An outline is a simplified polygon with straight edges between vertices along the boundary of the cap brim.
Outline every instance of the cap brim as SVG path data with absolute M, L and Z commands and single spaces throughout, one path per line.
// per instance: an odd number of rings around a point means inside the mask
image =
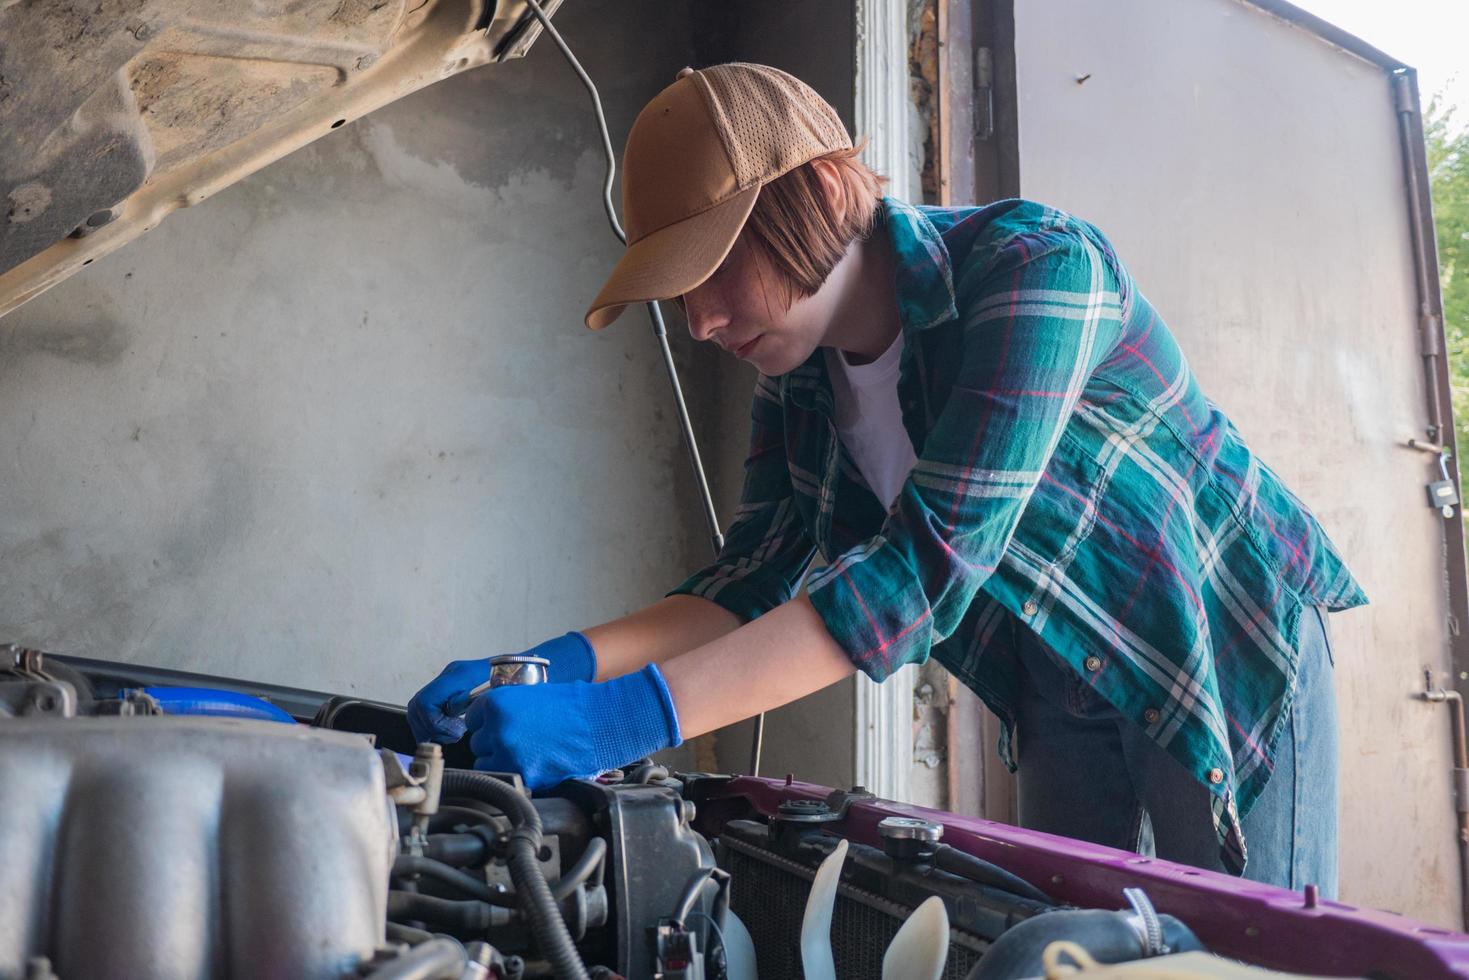
M 627 305 L 676 297 L 692 290 L 709 278 L 728 255 L 753 208 L 760 189 L 758 185 L 741 192 L 713 207 L 647 235 L 627 249 L 587 312 L 584 323 L 593 330 L 603 329 L 619 317 Z

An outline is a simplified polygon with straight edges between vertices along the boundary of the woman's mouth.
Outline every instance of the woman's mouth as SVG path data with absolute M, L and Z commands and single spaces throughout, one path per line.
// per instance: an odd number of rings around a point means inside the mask
M 757 335 L 756 337 L 734 351 L 735 356 L 741 359 L 745 359 L 750 354 L 761 339 L 761 335 Z

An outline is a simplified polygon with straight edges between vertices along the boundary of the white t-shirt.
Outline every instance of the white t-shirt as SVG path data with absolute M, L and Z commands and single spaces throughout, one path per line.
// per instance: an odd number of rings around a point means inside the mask
M 869 487 L 885 508 L 890 509 L 916 462 L 916 455 L 911 441 L 903 425 L 897 387 L 903 338 L 901 331 L 889 348 L 872 363 L 851 365 L 842 352 L 832 348 L 824 348 L 835 404 L 835 422 L 840 439 Z

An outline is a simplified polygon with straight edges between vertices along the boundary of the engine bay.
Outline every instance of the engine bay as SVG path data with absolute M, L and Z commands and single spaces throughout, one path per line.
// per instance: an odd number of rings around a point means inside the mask
M 289 977 L 312 978 L 761 977 L 1012 978 L 1048 976 L 1061 951 L 1075 964 L 1200 963 L 1235 971 L 1168 974 L 1254 976 L 1250 963 L 1314 972 L 1407 977 L 1446 974 L 1469 936 L 1413 937 L 1344 906 L 1113 852 L 1092 860 L 1085 845 L 1055 837 L 1025 845 L 1019 831 L 877 800 L 858 786 L 845 791 L 748 777 L 673 772 L 649 759 L 531 796 L 516 775 L 466 769 L 460 746 L 412 745 L 400 707 L 327 697 L 306 724 L 277 704 L 234 689 L 122 684 L 116 676 L 14 646 L 0 648 L 0 913 L 0 977 Z M 1332 937 L 1333 954 L 1276 941 L 1291 930 Z M 1300 911 L 1258 915 L 1261 890 L 1269 905 L 1288 897 Z

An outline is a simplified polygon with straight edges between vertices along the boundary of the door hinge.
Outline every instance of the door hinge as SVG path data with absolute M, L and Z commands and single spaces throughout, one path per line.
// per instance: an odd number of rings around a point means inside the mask
M 992 48 L 980 46 L 975 48 L 974 59 L 974 85 L 973 124 L 974 140 L 979 141 L 988 140 L 994 133 L 993 69 Z

